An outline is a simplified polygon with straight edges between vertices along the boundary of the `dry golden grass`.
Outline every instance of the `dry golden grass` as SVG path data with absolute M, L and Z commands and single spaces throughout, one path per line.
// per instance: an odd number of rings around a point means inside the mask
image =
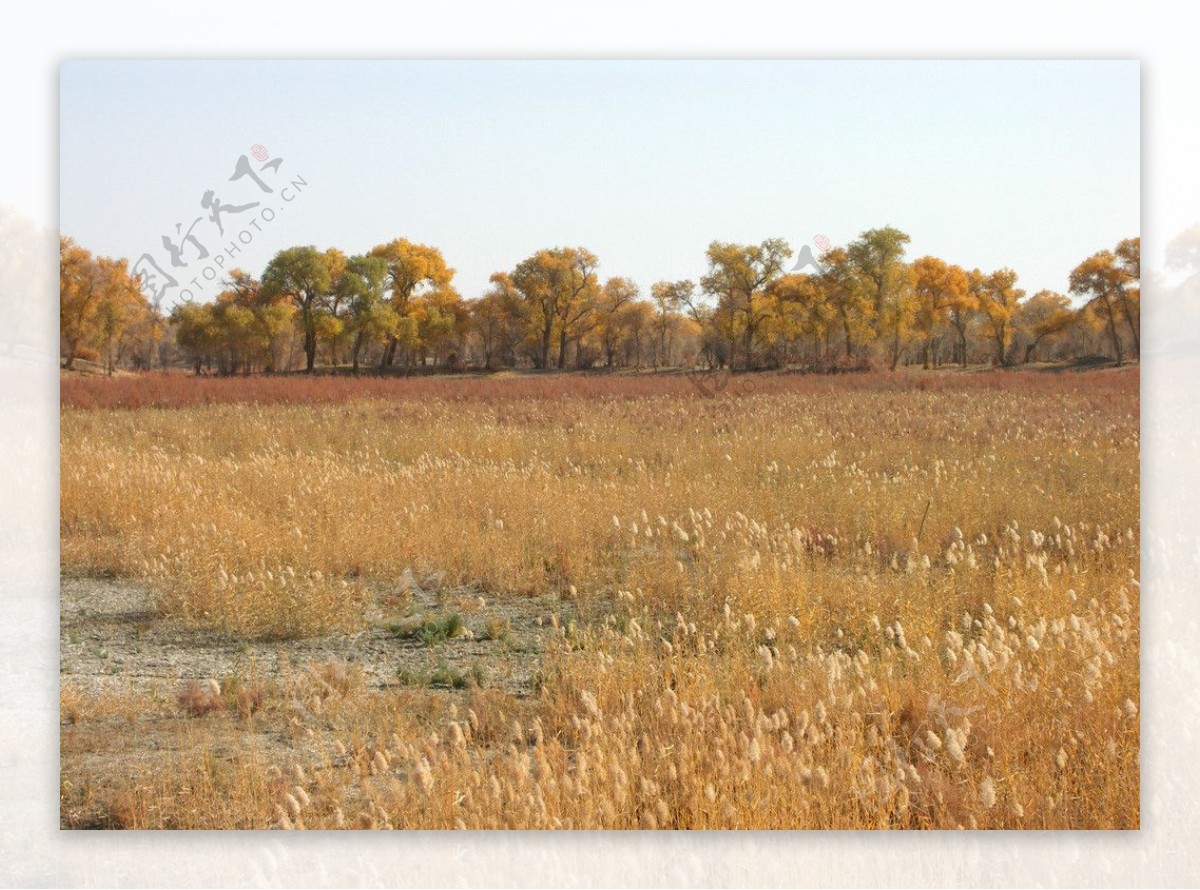
M 1138 827 L 1138 376 L 1130 371 L 1093 386 L 1091 375 L 1065 375 L 1036 385 L 896 386 L 706 399 L 677 395 L 630 398 L 352 401 L 333 405 L 211 405 L 168 410 L 62 410 L 62 563 L 149 581 L 163 613 L 192 626 L 280 639 L 363 626 L 372 601 L 410 568 L 495 599 L 540 595 L 570 600 L 578 618 L 554 628 L 533 699 L 493 691 L 374 690 L 297 680 L 252 716 L 230 706 L 182 721 L 180 755 L 110 779 L 113 820 L 128 827 L 665 828 L 1129 828 Z M 286 756 L 250 745 L 215 759 L 205 733 L 276 719 L 294 741 Z

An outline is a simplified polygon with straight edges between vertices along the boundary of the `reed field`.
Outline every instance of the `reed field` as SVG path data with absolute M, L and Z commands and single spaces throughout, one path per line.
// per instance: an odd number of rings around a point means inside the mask
M 1139 371 L 1129 368 L 1076 372 L 943 371 L 833 376 L 758 374 L 699 384 L 683 375 L 527 375 L 433 379 L 197 380 L 170 375 L 63 381 L 61 418 L 61 555 L 65 611 L 76 589 L 144 599 L 105 612 L 85 603 L 64 628 L 61 733 L 62 826 L 139 828 L 1124 829 L 1139 828 Z

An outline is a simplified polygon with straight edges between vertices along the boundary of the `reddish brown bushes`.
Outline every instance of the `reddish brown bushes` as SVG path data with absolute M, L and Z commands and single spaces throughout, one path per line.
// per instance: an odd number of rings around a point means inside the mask
M 66 377 L 61 380 L 61 406 L 69 408 L 177 408 L 208 404 L 248 403 L 328 404 L 360 399 L 402 400 L 493 401 L 536 399 L 628 399 L 650 397 L 733 398 L 781 392 L 816 394 L 861 391 L 900 391 L 1020 390 L 1035 393 L 1077 392 L 1084 387 L 1091 393 L 1123 391 L 1138 387 L 1139 371 L 1135 368 L 1119 372 L 975 371 L 905 372 L 893 373 L 871 372 L 828 375 L 785 372 L 737 373 L 597 373 L 466 375 L 425 377 L 263 376 L 243 378 L 205 378 L 172 373 L 153 373 L 115 378 Z

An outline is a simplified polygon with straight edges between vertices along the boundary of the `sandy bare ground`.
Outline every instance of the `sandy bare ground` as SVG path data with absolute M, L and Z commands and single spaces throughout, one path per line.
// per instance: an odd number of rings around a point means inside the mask
M 60 613 L 60 680 L 84 693 L 143 692 L 193 680 L 219 679 L 254 668 L 259 676 L 269 678 L 310 663 L 335 662 L 361 665 L 372 688 L 395 686 L 402 669 L 418 675 L 439 664 L 463 672 L 480 663 L 493 684 L 521 694 L 539 664 L 540 642 L 552 615 L 563 615 L 565 604 L 539 599 L 520 599 L 488 604 L 469 592 L 433 591 L 410 578 L 398 581 L 400 605 L 387 610 L 377 605 L 371 626 L 359 632 L 301 640 L 261 642 L 183 627 L 156 614 L 150 592 L 139 585 L 110 579 L 63 574 Z M 455 612 L 462 613 L 469 633 L 428 648 L 416 640 L 396 639 L 387 626 L 394 620 Z M 507 621 L 511 631 L 506 640 L 483 640 L 487 619 L 497 617 Z
M 489 604 L 470 591 L 438 590 L 430 579 L 403 578 L 378 594 L 372 622 L 360 632 L 304 640 L 261 642 L 185 627 L 156 613 L 151 591 L 126 581 L 64 573 L 61 579 L 60 630 L 60 803 L 63 828 L 108 828 L 122 825 L 119 801 L 132 776 L 170 775 L 172 764 L 202 747 L 215 758 L 232 762 L 249 748 L 274 761 L 320 763 L 348 728 L 345 716 L 331 720 L 307 711 L 310 706 L 296 690 L 308 673 L 328 665 L 362 680 L 353 702 L 364 714 L 477 694 L 481 676 L 485 690 L 530 697 L 554 616 L 570 620 L 572 603 L 521 597 Z M 230 709 L 198 716 L 185 712 L 178 695 L 192 683 L 229 683 L 232 678 L 251 678 L 268 693 L 252 720 Z M 399 638 L 388 629 L 395 621 L 420 616 L 443 616 L 456 611 L 464 617 L 467 634 L 427 645 L 417 640 Z M 499 618 L 511 629 L 500 639 L 483 639 L 488 622 Z M 454 688 L 437 679 L 438 671 L 471 678 L 464 688 Z M 297 721 L 297 709 L 304 709 L 304 721 Z

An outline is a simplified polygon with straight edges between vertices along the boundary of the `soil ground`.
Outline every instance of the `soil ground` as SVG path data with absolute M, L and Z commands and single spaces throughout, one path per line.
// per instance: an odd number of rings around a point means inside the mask
M 317 732 L 300 738 L 294 730 L 292 709 L 309 706 L 295 691 L 309 671 L 329 669 L 357 678 L 356 707 L 385 711 L 406 702 L 465 697 L 478 691 L 481 677 L 485 689 L 524 698 L 531 694 L 554 617 L 569 621 L 574 611 L 571 603 L 524 597 L 489 603 L 469 591 L 437 590 L 430 578 L 419 581 L 406 574 L 394 587 L 377 592 L 374 620 L 360 633 L 264 643 L 182 626 L 157 614 L 150 590 L 123 580 L 64 573 L 61 579 L 60 630 L 61 715 L 60 719 L 61 825 L 70 828 L 115 828 L 121 820 L 112 813 L 115 780 L 139 772 L 162 774 L 175 759 L 190 756 L 202 734 L 204 750 L 223 760 L 253 748 L 268 760 L 318 763 L 329 755 L 346 721 L 314 721 Z M 249 720 L 229 709 L 197 717 L 186 712 L 178 696 L 191 684 L 229 683 L 232 678 L 248 678 L 269 692 L 264 706 Z M 398 620 L 441 617 L 457 612 L 464 617 L 465 635 L 428 644 L 396 636 L 389 627 Z M 501 639 L 485 639 L 487 625 L 499 621 L 507 631 Z M 462 689 L 439 679 L 439 673 L 462 679 Z
M 481 603 L 470 591 L 435 591 L 408 577 L 376 601 L 375 618 L 362 632 L 298 640 L 260 642 L 187 627 L 157 617 L 150 592 L 139 585 L 111 579 L 63 574 L 60 615 L 60 679 L 83 692 L 147 692 L 167 684 L 223 678 L 255 667 L 262 678 L 278 677 L 291 668 L 309 663 L 335 662 L 361 665 L 371 688 L 395 686 L 403 669 L 418 675 L 441 663 L 460 672 L 480 663 L 493 684 L 521 695 L 539 665 L 539 641 L 554 615 L 569 617 L 568 604 L 543 598 L 520 598 Z M 388 627 L 397 620 L 444 616 L 455 611 L 462 614 L 468 633 L 430 647 L 414 639 L 398 639 Z M 510 630 L 505 640 L 484 639 L 489 618 L 506 622 Z

